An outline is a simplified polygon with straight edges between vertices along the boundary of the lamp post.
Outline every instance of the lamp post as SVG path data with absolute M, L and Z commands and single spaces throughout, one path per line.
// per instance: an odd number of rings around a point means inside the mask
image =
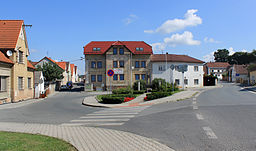
M 167 90 L 167 84 L 168 74 L 167 70 L 168 72 L 167 67 L 167 59 L 168 53 L 167 51 L 165 57 L 166 55 L 166 92 Z

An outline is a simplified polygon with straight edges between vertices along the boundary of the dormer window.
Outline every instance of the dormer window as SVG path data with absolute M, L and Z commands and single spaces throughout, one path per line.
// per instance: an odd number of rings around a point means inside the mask
M 100 48 L 93 48 L 93 51 L 100 51 L 102 49 Z
M 138 47 L 137 46 L 136 51 L 143 51 L 144 49 L 140 47 Z

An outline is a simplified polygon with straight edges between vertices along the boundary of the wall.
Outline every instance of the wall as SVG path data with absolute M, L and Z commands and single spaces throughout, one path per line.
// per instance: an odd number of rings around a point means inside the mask
M 250 73 L 250 82 L 252 85 L 256 84 L 256 70 L 251 72 Z
M 189 63 L 188 63 L 168 62 L 167 64 L 168 70 L 163 71 L 159 71 L 159 65 L 166 66 L 166 63 L 164 62 L 152 62 L 152 80 L 155 78 L 160 78 L 164 79 L 168 82 L 171 83 L 175 82 L 175 79 L 179 79 L 180 83 L 180 86 L 182 86 L 182 73 L 175 70 L 175 68 L 172 72 L 170 69 L 170 67 L 173 63 L 175 65 L 188 64 L 188 71 L 184 73 L 184 79 L 188 79 L 188 84 L 184 86 L 187 87 L 203 87 L 203 75 L 204 73 L 203 68 L 203 64 Z M 194 79 L 198 79 L 199 80 L 199 84 L 198 85 L 194 85 Z M 196 73 L 194 70 L 194 66 L 198 66 L 198 70 Z
M 0 104 L 7 103 L 11 102 L 11 65 L 3 63 L 0 63 L 0 76 L 7 76 L 7 86 L 6 84 L 7 88 L 7 91 L 5 92 L 0 92 Z

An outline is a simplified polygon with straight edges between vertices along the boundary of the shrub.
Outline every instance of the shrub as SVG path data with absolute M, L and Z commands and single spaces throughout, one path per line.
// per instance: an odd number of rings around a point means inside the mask
M 128 102 L 134 99 L 134 97 L 125 97 L 124 100 L 124 102 Z
M 146 97 L 147 95 L 146 100 L 152 100 L 165 97 L 172 95 L 172 93 L 170 92 L 153 92 L 151 93 L 146 95 Z
M 146 90 L 141 90 L 139 91 L 135 90 L 134 89 L 133 94 L 142 94 L 146 92 Z
M 152 89 L 158 91 L 162 91 L 166 90 L 166 81 L 163 79 L 159 78 L 155 78 L 152 82 Z M 167 83 L 167 87 L 171 86 L 169 85 L 171 84 Z
M 140 81 L 140 90 L 146 90 L 146 81 L 144 80 L 137 80 L 133 85 L 133 90 L 138 90 L 138 84 Z
M 113 94 L 132 94 L 132 92 L 133 92 L 131 88 L 127 87 L 128 88 L 121 88 L 113 90 L 112 91 Z
M 103 96 L 101 97 L 102 101 L 101 103 L 110 104 L 119 104 L 123 102 L 124 101 L 124 97 L 116 97 L 105 95 L 107 96 Z

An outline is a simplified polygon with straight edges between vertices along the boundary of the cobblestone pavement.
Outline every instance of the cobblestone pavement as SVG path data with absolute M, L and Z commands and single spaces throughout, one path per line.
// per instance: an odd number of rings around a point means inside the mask
M 126 151 L 174 151 L 167 146 L 160 143 L 152 139 L 133 134 L 131 133 L 113 130 L 99 128 L 76 126 L 65 126 L 46 124 L 40 124 L 18 123 L 12 123 L 0 122 L 0 130 L 3 131 L 22 132 L 26 133 L 39 134 L 50 136 L 62 139 L 69 142 L 73 145 L 80 151 L 121 151 L 119 150 Z

